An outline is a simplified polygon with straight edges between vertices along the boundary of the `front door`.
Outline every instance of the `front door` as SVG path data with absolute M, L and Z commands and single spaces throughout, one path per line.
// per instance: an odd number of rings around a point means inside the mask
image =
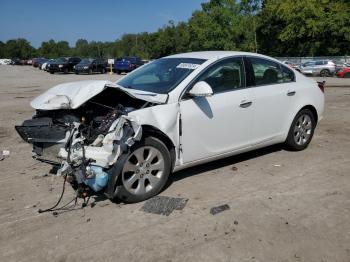
M 185 96 L 180 103 L 180 110 L 182 122 L 182 157 L 183 163 L 186 163 L 219 155 L 250 146 L 253 113 L 251 103 L 251 90 L 245 88 L 245 83 L 244 66 L 242 58 L 228 58 L 217 63 L 211 67 L 199 77 L 197 81 L 205 81 L 213 88 L 213 95 L 209 97 L 195 97 L 193 98 Z

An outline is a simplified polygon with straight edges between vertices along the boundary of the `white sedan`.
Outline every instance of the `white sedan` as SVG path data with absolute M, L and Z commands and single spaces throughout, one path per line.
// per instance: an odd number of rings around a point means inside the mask
M 141 67 L 114 83 L 106 81 L 82 81 L 59 85 L 49 90 L 32 101 L 31 105 L 37 110 L 33 119 L 27 120 L 20 126 L 16 126 L 17 131 L 26 142 L 32 143 L 38 160 L 61 164 L 60 174 L 64 174 L 69 182 L 80 192 L 86 190 L 101 191 L 111 198 L 117 198 L 128 203 L 142 201 L 159 193 L 165 185 L 170 174 L 177 170 L 278 143 L 284 143 L 286 147 L 292 150 L 303 150 L 309 145 L 318 122 L 322 117 L 324 109 L 324 88 L 322 83 L 318 83 L 304 76 L 273 58 L 253 53 L 220 51 L 209 51 L 173 55 L 156 60 Z

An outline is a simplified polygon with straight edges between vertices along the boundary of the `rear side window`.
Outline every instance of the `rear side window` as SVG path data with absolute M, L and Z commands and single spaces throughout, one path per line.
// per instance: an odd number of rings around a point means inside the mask
M 268 60 L 260 58 L 249 58 L 250 61 L 252 65 L 254 78 L 255 78 L 255 85 L 266 85 L 282 83 L 283 79 L 280 67 L 278 63 Z
M 324 61 L 317 61 L 316 60 L 315 65 L 323 65 L 324 63 Z
M 291 82 L 295 81 L 295 75 L 293 71 L 288 68 L 284 66 L 280 67 L 282 68 L 282 72 L 283 82 Z
M 220 62 L 209 69 L 199 78 L 197 82 L 204 81 L 208 83 L 212 88 L 214 94 L 218 93 L 232 90 L 244 87 L 244 67 L 242 58 L 231 58 Z

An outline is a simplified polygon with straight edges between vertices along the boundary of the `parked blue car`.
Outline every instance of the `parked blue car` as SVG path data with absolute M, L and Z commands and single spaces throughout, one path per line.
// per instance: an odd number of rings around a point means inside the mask
M 130 72 L 132 71 L 143 64 L 140 58 L 138 57 L 124 57 L 120 59 L 119 59 L 114 63 L 114 67 L 113 71 L 117 73 L 117 74 L 121 74 L 123 72 Z

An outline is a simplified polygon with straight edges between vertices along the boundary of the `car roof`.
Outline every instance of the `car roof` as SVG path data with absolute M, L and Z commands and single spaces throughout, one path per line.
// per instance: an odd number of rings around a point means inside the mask
M 232 51 L 202 51 L 200 52 L 194 52 L 184 53 L 167 56 L 166 58 L 193 58 L 210 60 L 213 59 L 218 59 L 226 57 L 235 56 L 253 56 L 265 58 L 272 59 L 278 62 L 280 62 L 279 61 L 271 57 L 255 53 L 248 52 Z

